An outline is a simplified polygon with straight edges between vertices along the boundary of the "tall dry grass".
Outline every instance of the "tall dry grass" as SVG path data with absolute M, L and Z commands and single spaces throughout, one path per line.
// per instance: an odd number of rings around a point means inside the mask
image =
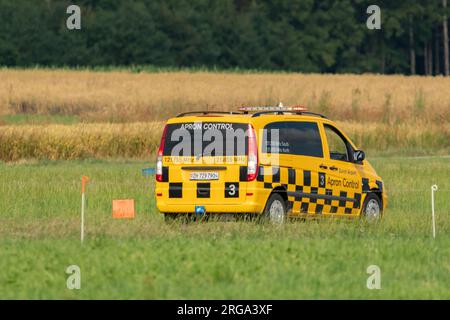
M 20 70 L 0 69 L 0 115 L 21 113 L 32 114 L 75 115 L 84 121 L 118 122 L 163 120 L 179 112 L 202 109 L 233 110 L 242 105 L 261 105 L 276 104 L 281 101 L 286 105 L 297 104 L 307 105 L 313 111 L 322 112 L 337 120 L 368 122 L 400 123 L 418 120 L 439 123 L 447 122 L 450 117 L 450 78 L 440 77 L 421 77 L 373 75 L 338 75 L 257 73 L 253 74 L 190 72 L 151 73 L 131 73 L 123 71 L 101 72 L 58 70 Z
M 124 157 L 142 158 L 150 156 L 158 148 L 162 123 L 158 122 L 151 123 L 105 124 L 48 125 L 0 126 L 0 160 L 7 161 L 15 161 L 21 159 L 47 159 L 51 160 L 68 159 Z
M 157 150 L 159 143 L 163 122 L 150 122 L 148 123 L 102 124 L 46 125 L 0 126 L 0 160 L 7 161 L 16 161 L 22 159 L 48 159 L 52 160 L 65 159 L 130 157 L 154 160 L 152 156 Z M 392 154 L 402 155 L 407 154 L 450 154 L 450 124 L 442 125 L 423 125 L 415 128 L 405 125 L 372 124 L 368 125 L 357 123 L 342 122 L 340 126 L 360 148 L 366 151 L 370 156 Z
M 180 112 L 203 109 L 234 110 L 243 105 L 272 105 L 281 101 L 286 105 L 303 104 L 313 111 L 325 113 L 332 119 L 340 121 L 343 128 L 352 138 L 358 146 L 373 154 L 450 154 L 450 78 L 440 77 L 416 77 L 373 75 L 326 75 L 310 74 L 173 72 L 159 73 L 132 73 L 124 71 L 101 72 L 60 70 L 22 70 L 0 69 L 0 160 L 13 161 L 24 158 L 59 159 L 125 157 L 146 157 L 156 150 L 164 120 Z M 4 115 L 17 115 L 35 116 L 39 115 L 62 116 L 75 117 L 81 124 L 71 125 L 8 125 Z

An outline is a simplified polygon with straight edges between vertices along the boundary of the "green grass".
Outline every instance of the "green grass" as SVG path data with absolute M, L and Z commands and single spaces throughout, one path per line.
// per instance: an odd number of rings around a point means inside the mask
M 79 122 L 79 118 L 77 116 L 69 115 L 50 115 L 28 114 L 13 114 L 9 115 L 0 116 L 0 125 L 13 125 L 32 124 L 36 125 L 37 124 L 41 125 L 44 124 L 62 124 L 67 125 L 74 124 Z
M 141 176 L 141 169 L 152 165 L 146 162 L 128 161 L 94 161 L 28 162 L 0 165 L 0 298 L 150 298 L 266 298 L 270 299 L 349 298 L 353 299 L 408 298 L 450 298 L 450 158 L 376 158 L 371 162 L 385 181 L 389 197 L 389 207 L 383 222 L 377 225 L 367 225 L 357 221 L 332 220 L 297 222 L 280 227 L 246 222 L 219 222 L 166 225 L 154 206 L 152 177 Z M 134 220 L 113 220 L 111 216 L 111 200 L 117 198 L 135 198 L 137 215 Z M 86 240 L 82 246 L 79 241 L 80 182 L 83 174 L 92 177 L 87 191 L 88 201 L 86 213 Z M 430 187 L 435 182 L 439 187 L 436 200 L 438 233 L 436 241 L 431 238 Z M 81 267 L 81 290 L 67 290 L 65 269 L 73 263 Z M 381 269 L 381 290 L 368 290 L 366 267 L 376 263 Z

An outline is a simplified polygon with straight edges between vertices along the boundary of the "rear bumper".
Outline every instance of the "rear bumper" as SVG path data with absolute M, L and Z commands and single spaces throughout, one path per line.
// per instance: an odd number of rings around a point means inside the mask
M 204 206 L 206 213 L 240 213 L 244 214 L 251 213 L 261 213 L 265 207 L 259 203 L 249 202 L 245 202 L 237 205 L 231 204 L 203 204 L 200 202 L 197 204 L 171 204 L 161 203 L 157 200 L 157 206 L 158 210 L 162 213 L 195 213 L 195 206 L 198 205 Z

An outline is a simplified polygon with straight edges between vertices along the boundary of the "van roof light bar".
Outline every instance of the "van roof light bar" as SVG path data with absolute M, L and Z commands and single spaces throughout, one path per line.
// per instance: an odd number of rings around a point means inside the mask
M 300 105 L 290 106 L 285 106 L 281 103 L 277 106 L 243 106 L 238 109 L 246 114 L 253 111 L 252 117 L 257 117 L 261 115 L 268 114 L 274 114 L 283 115 L 287 113 L 299 115 L 306 115 L 315 116 L 327 119 L 327 117 L 321 114 L 307 111 L 306 107 Z
M 298 112 L 307 111 L 307 108 L 303 106 L 298 105 L 294 106 L 285 106 L 280 102 L 281 103 L 277 106 L 243 106 L 239 108 L 240 111 L 247 112 L 252 112 L 269 111 L 273 112 L 274 111 L 285 111 Z
M 327 117 L 321 114 L 312 112 L 305 111 L 301 112 L 297 112 L 287 111 L 288 112 L 280 111 L 260 111 L 262 112 L 257 112 L 252 114 L 252 117 L 257 117 L 266 114 L 272 114 L 274 113 L 278 115 L 283 115 L 287 113 L 289 114 L 300 115 L 314 116 L 319 117 L 324 119 L 328 119 Z

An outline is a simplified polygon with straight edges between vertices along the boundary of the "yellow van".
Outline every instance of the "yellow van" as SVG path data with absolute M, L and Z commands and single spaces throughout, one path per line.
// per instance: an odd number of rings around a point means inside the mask
M 289 217 L 312 217 L 325 216 L 362 217 L 380 219 L 388 202 L 383 182 L 366 159 L 364 152 L 358 149 L 334 122 L 322 115 L 306 111 L 303 107 L 277 107 L 242 107 L 239 112 L 199 111 L 184 113 L 170 119 L 164 128 L 157 159 L 155 192 L 157 208 L 169 220 L 182 215 L 194 216 L 225 215 L 257 215 L 275 223 L 282 223 Z

